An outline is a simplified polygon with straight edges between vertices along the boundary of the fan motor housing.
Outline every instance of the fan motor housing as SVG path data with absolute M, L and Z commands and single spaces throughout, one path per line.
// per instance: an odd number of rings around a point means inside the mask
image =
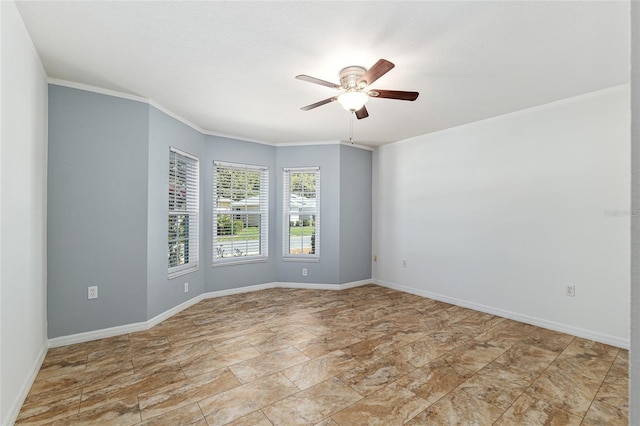
M 345 90 L 352 89 L 361 89 L 366 85 L 362 83 L 358 85 L 358 80 L 365 74 L 366 70 L 364 67 L 358 66 L 350 66 L 345 68 L 340 71 L 340 81 L 342 86 Z

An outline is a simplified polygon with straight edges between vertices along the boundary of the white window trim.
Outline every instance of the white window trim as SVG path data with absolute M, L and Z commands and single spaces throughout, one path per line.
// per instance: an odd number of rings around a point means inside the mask
M 216 267 L 252 263 L 264 262 L 268 261 L 269 211 L 269 171 L 268 167 L 264 166 L 218 161 L 213 161 L 212 186 L 213 205 L 212 212 L 212 266 Z M 240 212 L 232 210 L 228 210 L 217 208 L 216 195 L 217 191 L 216 178 L 216 171 L 219 166 L 232 169 L 249 170 L 258 170 L 260 173 L 260 208 L 259 212 L 260 218 L 260 238 L 261 254 L 247 256 L 216 258 L 218 240 L 217 239 L 217 216 L 220 214 L 239 214 Z
M 320 240 L 321 212 L 320 195 L 320 167 L 316 166 L 312 167 L 283 168 L 283 224 L 282 249 L 283 261 L 314 262 L 319 262 L 321 249 Z M 290 183 L 290 172 L 315 173 L 316 177 L 316 208 L 314 213 L 316 217 L 315 222 L 315 247 L 314 254 L 289 254 L 290 234 L 289 236 L 290 208 L 290 198 L 291 193 L 289 189 Z
M 189 214 L 189 222 L 190 226 L 189 237 L 189 262 L 185 264 L 172 267 L 168 267 L 168 278 L 170 279 L 199 270 L 199 178 L 199 158 L 193 155 L 180 150 L 174 147 L 170 147 L 170 158 L 174 155 L 181 156 L 190 161 L 189 165 L 195 169 L 190 172 L 193 178 L 190 185 L 187 186 L 188 209 L 183 211 L 181 210 L 168 210 L 167 220 L 173 214 Z M 167 241 L 167 251 L 168 249 L 168 239 Z

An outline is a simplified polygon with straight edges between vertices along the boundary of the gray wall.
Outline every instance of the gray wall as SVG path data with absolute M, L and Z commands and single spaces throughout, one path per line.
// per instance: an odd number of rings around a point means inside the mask
M 206 238 L 200 238 L 199 270 L 170 279 L 168 279 L 167 246 L 168 184 L 168 169 L 169 147 L 173 146 L 183 151 L 196 156 L 200 159 L 200 172 L 201 176 L 200 195 L 201 200 L 199 213 L 200 235 L 206 235 L 204 225 L 210 217 L 203 202 L 207 196 L 205 183 L 207 179 L 205 163 L 203 158 L 204 144 L 204 136 L 199 132 L 153 107 L 149 107 L 148 177 L 147 258 L 147 318 L 150 319 L 183 302 L 205 291 L 203 277 L 210 264 L 203 249 L 206 245 Z M 185 282 L 189 282 L 189 292 L 185 294 L 183 290 Z
M 276 281 L 278 254 L 276 250 L 276 243 L 280 235 L 273 230 L 276 222 L 276 179 L 275 164 L 276 148 L 273 146 L 213 136 L 206 136 L 203 159 L 201 163 L 202 171 L 202 178 L 201 182 L 205 189 L 201 203 L 204 207 L 206 214 L 203 237 L 205 243 L 202 260 L 203 266 L 206 270 L 205 279 L 205 291 L 216 291 L 272 282 Z M 265 262 L 218 266 L 212 268 L 212 216 L 213 190 L 212 185 L 213 161 L 222 161 L 265 166 L 269 167 L 269 260 Z
M 277 160 L 277 197 L 279 201 L 277 207 L 277 215 L 279 219 L 276 224 L 277 246 L 276 258 L 281 262 L 278 271 L 278 281 L 285 282 L 339 284 L 340 244 L 340 145 L 331 145 L 278 147 Z M 320 166 L 320 233 L 319 246 L 320 260 L 311 262 L 297 261 L 282 261 L 282 220 L 283 208 L 282 204 L 283 168 L 296 167 Z M 307 278 L 302 276 L 302 268 L 307 268 L 308 272 Z
M 371 278 L 371 241 L 372 151 L 337 144 L 327 145 L 278 147 L 277 156 L 277 166 L 278 220 L 276 224 L 276 232 L 278 236 L 277 257 L 280 261 L 278 272 L 278 281 L 288 282 L 335 284 L 342 284 Z M 321 194 L 320 261 L 311 262 L 297 261 L 282 261 L 282 201 L 283 168 L 319 166 L 321 178 Z M 302 268 L 307 268 L 308 274 L 307 278 L 302 276 Z
M 147 244 L 147 153 L 149 125 L 148 104 L 50 84 L 49 92 L 48 230 L 48 334 L 50 338 L 137 322 L 146 320 Z M 99 285 L 99 298 L 87 300 L 87 286 Z
M 294 282 L 336 284 L 371 278 L 371 152 L 337 144 L 279 147 L 203 134 L 148 104 L 56 85 L 49 85 L 50 128 L 48 246 L 49 295 L 48 300 L 49 338 L 147 321 L 202 293 L 276 282 Z M 269 261 L 264 262 L 212 267 L 212 173 L 214 160 L 268 166 L 270 173 Z M 167 278 L 167 224 L 168 158 L 170 145 L 200 158 L 200 254 L 198 270 L 172 279 Z M 282 257 L 282 167 L 321 166 L 321 262 L 283 262 Z M 87 300 L 87 286 L 99 285 L 99 299 Z M 354 201 L 360 207 L 355 214 L 349 207 Z M 189 293 L 182 292 L 184 282 L 189 282 Z M 308 277 L 302 277 L 302 267 L 308 268 Z
M 365 150 L 342 145 L 340 149 L 340 283 L 354 282 L 371 278 L 372 242 L 372 152 Z
M 640 218 L 633 214 L 631 227 L 631 341 L 630 364 L 630 425 L 640 425 Z M 632 185 L 631 189 L 632 207 L 632 213 L 640 212 L 640 4 L 636 2 L 631 2 L 631 62 L 632 70 L 631 77 L 632 137 Z

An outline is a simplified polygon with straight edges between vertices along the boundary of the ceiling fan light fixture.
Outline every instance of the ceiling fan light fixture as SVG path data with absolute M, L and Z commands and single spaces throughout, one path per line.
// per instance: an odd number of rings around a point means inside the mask
M 367 102 L 369 100 L 369 96 L 365 93 L 358 91 L 348 91 L 343 93 L 338 96 L 338 101 L 346 111 L 357 111 L 361 109 Z
M 394 99 L 408 101 L 415 101 L 420 93 L 394 90 L 383 90 L 379 89 L 373 90 L 368 89 L 371 85 L 393 68 L 394 64 L 384 59 L 380 59 L 368 70 L 360 66 L 350 66 L 342 69 L 339 74 L 340 78 L 340 85 L 303 74 L 296 76 L 297 79 L 335 89 L 340 90 L 341 94 L 337 96 L 333 96 L 306 106 L 302 107 L 301 110 L 308 111 L 323 105 L 338 101 L 346 111 L 355 113 L 356 118 L 360 120 L 368 117 L 369 115 L 365 105 L 370 97 L 374 97 L 384 99 Z

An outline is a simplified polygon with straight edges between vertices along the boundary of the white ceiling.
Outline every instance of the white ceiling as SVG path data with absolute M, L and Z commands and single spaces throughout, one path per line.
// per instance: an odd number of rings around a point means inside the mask
M 370 117 L 353 123 L 354 140 L 358 143 L 375 146 L 629 82 L 629 2 L 402 2 L 398 1 L 354 2 L 184 2 L 84 2 L 18 2 L 19 10 L 50 77 L 146 97 L 210 133 L 276 144 L 284 143 L 348 140 L 350 115 L 335 102 L 304 113 L 299 108 L 334 95 L 334 90 L 294 79 L 300 73 L 337 83 L 340 69 L 349 65 L 371 66 L 381 57 L 397 66 L 373 84 L 372 88 L 421 92 L 416 102 L 373 98 L 367 105 Z

